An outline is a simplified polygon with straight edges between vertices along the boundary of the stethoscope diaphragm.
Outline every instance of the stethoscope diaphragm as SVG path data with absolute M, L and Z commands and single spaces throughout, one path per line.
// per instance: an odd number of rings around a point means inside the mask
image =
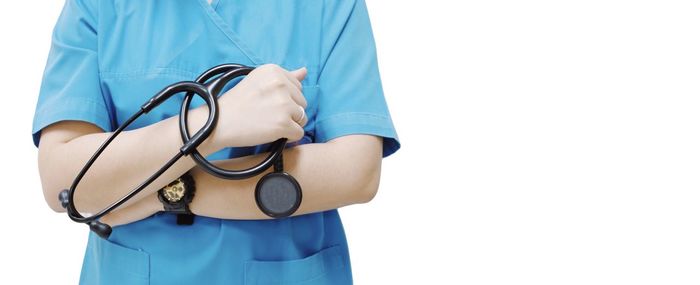
M 296 211 L 301 204 L 302 196 L 301 187 L 294 177 L 285 172 L 273 172 L 265 175 L 257 183 L 255 191 L 255 200 L 260 210 L 268 216 L 275 218 L 287 217 Z

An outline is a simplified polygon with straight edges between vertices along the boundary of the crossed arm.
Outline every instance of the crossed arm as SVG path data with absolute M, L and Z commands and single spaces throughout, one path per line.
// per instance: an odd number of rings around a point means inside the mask
M 379 184 L 382 154 L 382 138 L 371 135 L 358 134 L 339 137 L 325 143 L 306 144 L 288 148 L 284 151 L 285 169 L 297 179 L 304 192 L 304 198 L 296 215 L 333 209 L 348 205 L 369 202 L 376 193 Z M 176 116 L 142 128 L 128 131 L 118 136 L 87 173 L 76 190 L 75 201 L 77 209 L 83 212 L 96 212 L 130 191 L 177 152 L 181 144 Z M 197 192 L 190 208 L 197 215 L 228 219 L 268 219 L 257 207 L 253 196 L 255 185 L 260 177 L 271 170 L 252 178 L 243 180 L 225 180 L 210 175 L 198 168 L 192 160 L 186 157 L 181 159 L 139 194 L 116 210 L 102 218 L 103 222 L 113 226 L 124 224 L 143 219 L 163 208 L 156 196 L 156 191 L 190 169 L 196 182 Z M 93 124 L 80 121 L 61 121 L 45 127 L 42 131 L 39 149 L 39 169 L 46 202 L 55 212 L 64 212 L 57 200 L 58 192 L 69 187 L 74 177 L 97 148 L 109 135 Z M 215 161 L 216 165 L 226 168 L 238 169 L 250 166 L 260 161 L 265 153 L 237 158 Z M 205 109 L 191 110 L 190 129 L 197 130 L 206 119 Z M 198 149 L 205 157 L 222 148 L 208 139 Z

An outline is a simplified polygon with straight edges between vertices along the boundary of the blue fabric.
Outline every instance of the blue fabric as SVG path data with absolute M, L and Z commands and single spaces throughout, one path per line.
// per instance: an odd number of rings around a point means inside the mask
M 91 123 L 107 131 L 113 131 L 155 93 L 168 84 L 194 78 L 209 67 L 223 63 L 239 63 L 254 66 L 273 62 L 290 70 L 306 65 L 309 74 L 303 82 L 303 93 L 308 103 L 306 110 L 309 121 L 305 128 L 305 136 L 299 144 L 324 142 L 347 134 L 370 134 L 384 137 L 384 158 L 398 150 L 400 145 L 383 93 L 377 63 L 374 41 L 364 0 L 350 1 L 214 0 L 210 6 L 206 0 L 185 1 L 67 0 L 55 27 L 35 113 L 32 130 L 33 143 L 38 146 L 41 130 L 52 123 L 65 120 L 77 120 Z M 193 226 L 177 226 L 173 214 L 159 213 L 140 221 L 114 228 L 108 241 L 90 233 L 81 274 L 81 284 L 348 284 L 353 282 L 347 243 L 337 209 L 277 220 L 226 220 L 197 216 Z M 178 114 L 182 98 L 180 94 L 135 121 L 128 129 L 140 128 Z M 210 155 L 208 159 L 223 159 L 263 152 L 267 144 L 252 147 L 228 148 Z M 192 108 L 204 103 L 197 97 Z

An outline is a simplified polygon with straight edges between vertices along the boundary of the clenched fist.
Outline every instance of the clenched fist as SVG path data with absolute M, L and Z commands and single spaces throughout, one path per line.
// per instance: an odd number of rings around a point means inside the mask
M 307 74 L 306 68 L 288 71 L 275 64 L 267 64 L 257 67 L 235 86 L 224 94 L 219 97 L 219 103 L 220 112 L 217 125 L 212 135 L 217 145 L 224 147 L 250 146 L 272 142 L 280 138 L 287 138 L 289 143 L 300 140 L 304 134 L 303 126 L 308 122 L 303 110 L 308 105 L 301 91 L 302 87 L 301 82 Z

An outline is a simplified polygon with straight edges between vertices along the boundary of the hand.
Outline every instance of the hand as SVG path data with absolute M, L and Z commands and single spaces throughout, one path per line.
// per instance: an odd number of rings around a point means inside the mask
M 275 141 L 280 138 L 287 138 L 289 143 L 300 140 L 304 134 L 303 126 L 308 122 L 306 115 L 297 123 L 302 114 L 302 108 L 306 108 L 307 103 L 302 93 L 301 82 L 307 74 L 306 68 L 288 71 L 275 64 L 266 64 L 256 68 L 235 86 L 219 98 L 220 113 L 217 127 L 212 135 L 219 144 L 226 147 L 251 146 Z

